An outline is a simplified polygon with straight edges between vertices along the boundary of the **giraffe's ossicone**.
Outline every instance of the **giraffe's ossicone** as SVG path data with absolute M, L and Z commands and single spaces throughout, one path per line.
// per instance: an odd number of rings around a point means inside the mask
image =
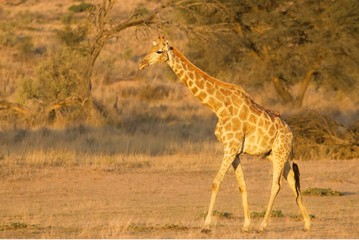
M 149 52 L 142 60 L 139 65 L 140 70 L 155 63 L 167 63 L 183 83 L 193 94 L 199 100 L 217 115 L 218 121 L 215 131 L 215 135 L 222 144 L 224 149 L 224 156 L 219 170 L 213 181 L 209 210 L 202 231 L 209 232 L 215 202 L 221 183 L 228 169 L 232 165 L 234 169 L 242 199 L 245 221 L 242 229 L 248 232 L 251 221 L 247 197 L 247 190 L 239 156 L 243 154 L 254 155 L 266 155 L 273 165 L 273 174 L 271 194 L 266 212 L 260 227 L 261 231 L 267 226 L 274 202 L 281 186 L 283 176 L 287 181 L 294 193 L 296 201 L 301 211 L 305 223 L 304 230 L 310 230 L 310 219 L 306 209 L 303 204 L 299 187 L 299 168 L 292 160 L 293 135 L 290 128 L 279 114 L 266 109 L 254 102 L 242 88 L 236 85 L 223 82 L 210 76 L 195 66 L 175 48 L 169 45 L 168 41 L 165 41 L 164 37 L 160 37 L 153 45 Z

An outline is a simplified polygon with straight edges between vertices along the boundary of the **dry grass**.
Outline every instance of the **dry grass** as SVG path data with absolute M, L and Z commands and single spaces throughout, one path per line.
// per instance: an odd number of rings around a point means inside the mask
M 200 150 L 203 142 L 214 143 L 213 131 L 216 121 L 213 115 L 196 100 L 185 87 L 178 83 L 175 76 L 167 66 L 161 64 L 140 73 L 137 68 L 138 61 L 147 50 L 157 32 L 138 32 L 128 29 L 117 39 L 108 42 L 101 53 L 94 69 L 92 94 L 102 108 L 106 110 L 106 130 L 92 130 L 88 137 L 81 135 L 80 144 L 70 143 L 81 149 L 85 146 L 94 150 L 101 149 L 107 153 L 118 153 L 122 154 L 137 153 L 154 155 L 169 154 Z M 6 20 L 0 22 L 0 32 L 4 51 L 0 59 L 0 65 L 5 66 L 0 72 L 0 98 L 15 102 L 22 101 L 18 90 L 23 81 L 32 77 L 37 78 L 39 66 L 49 62 L 55 54 L 60 41 L 54 32 L 64 28 L 65 19 L 72 19 L 74 25 L 85 19 L 86 13 L 71 13 L 69 6 L 80 4 L 72 1 L 63 1 L 41 2 L 28 0 L 14 4 L 9 0 L 1 8 Z M 331 158 L 340 159 L 357 158 L 359 153 L 357 143 L 359 132 L 356 128 L 349 128 L 358 118 L 358 100 L 339 93 L 319 88 L 314 84 L 309 86 L 303 105 L 305 111 L 298 113 L 285 106 L 280 102 L 272 85 L 265 85 L 263 89 L 254 88 L 247 89 L 251 96 L 260 104 L 271 109 L 285 113 L 295 134 L 297 159 L 324 159 Z M 34 142 L 53 144 L 66 142 L 66 127 L 70 127 L 70 137 L 72 126 L 82 124 L 68 121 L 86 115 L 80 110 L 73 116 L 64 111 L 68 119 L 59 117 L 54 121 L 46 121 L 46 116 L 41 117 L 44 111 L 37 108 L 32 109 L 31 101 L 28 105 L 34 113 L 26 118 L 15 112 L 7 111 L 0 112 L 0 129 L 4 131 L 4 136 L 13 134 L 21 139 L 21 134 L 7 130 L 28 128 L 36 130 L 26 131 L 29 136 L 28 141 L 33 141 L 32 136 L 42 134 L 38 129 L 65 129 L 59 131 L 59 138 L 41 137 Z M 114 10 L 114 18 L 124 18 L 134 6 L 141 4 L 142 0 L 136 0 L 127 5 L 117 3 Z M 190 51 L 185 39 L 177 38 L 172 43 L 187 55 Z M 95 119 L 88 122 L 104 126 L 102 120 Z M 316 110 L 315 114 L 308 114 L 306 110 Z M 117 137 L 109 136 L 112 128 Z M 149 9 L 155 3 L 146 3 Z M 298 86 L 293 86 L 293 92 L 297 91 Z M 193 57 L 192 62 L 196 63 L 197 59 Z M 85 1 L 93 4 L 97 1 Z M 36 120 L 43 123 L 37 125 Z M 18 39 L 11 37 L 19 35 Z
M 293 194 L 286 184 L 278 197 L 268 231 L 261 233 L 256 231 L 267 203 L 270 189 L 271 168 L 270 163 L 259 159 L 243 159 L 243 166 L 249 191 L 249 198 L 253 220 L 252 230 L 248 233 L 241 232 L 240 228 L 243 222 L 240 196 L 232 169 L 226 177 L 218 198 L 212 234 L 206 235 L 201 234 L 200 229 L 210 196 L 210 185 L 220 163 L 221 154 L 211 154 L 203 152 L 197 155 L 181 155 L 154 157 L 143 155 L 119 156 L 77 154 L 79 158 L 88 160 L 76 165 L 73 161 L 75 153 L 57 151 L 52 153 L 35 153 L 25 156 L 6 155 L 1 157 L 0 210 L 1 215 L 0 234 L 1 238 L 244 238 L 357 238 L 358 213 L 356 207 L 359 199 L 356 186 L 358 160 L 342 161 L 335 160 L 321 161 L 307 161 L 299 163 L 302 179 L 302 188 L 307 189 L 315 187 L 336 189 L 345 193 L 341 196 L 319 197 L 304 196 L 304 201 L 312 217 L 313 227 L 309 233 L 302 231 L 303 224 L 300 220 L 299 213 Z M 63 159 L 63 164 L 55 163 L 58 158 Z
M 296 159 L 309 161 L 299 162 L 303 189 L 334 189 L 344 194 L 340 196 L 319 197 L 305 196 L 304 200 L 313 219 L 313 228 L 311 232 L 303 232 L 295 201 L 289 188 L 285 186 L 274 207 L 275 211 L 268 231 L 261 233 L 256 232 L 269 197 L 271 164 L 255 158 L 244 158 L 243 165 L 247 182 L 253 219 L 253 228 L 248 234 L 240 231 L 243 220 L 241 200 L 232 170 L 228 173 L 217 201 L 213 231 L 210 235 L 201 235 L 200 229 L 209 201 L 211 184 L 222 158 L 222 150 L 213 133 L 216 122 L 214 116 L 195 99 L 176 79 L 168 67 L 164 65 L 141 72 L 137 71 L 137 62 L 147 50 L 157 32 L 144 32 L 126 31 L 117 39 L 106 44 L 98 60 L 93 77 L 93 95 L 108 113 L 107 124 L 96 127 L 86 127 L 78 123 L 69 127 L 65 119 L 50 124 L 37 125 L 31 117 L 25 122 L 16 112 L 0 112 L 0 238 L 284 238 L 359 238 L 355 227 L 359 225 L 357 207 L 359 198 L 357 189 L 358 175 L 358 100 L 310 85 L 303 103 L 303 108 L 317 111 L 317 113 L 295 112 L 281 104 L 272 85 L 267 85 L 263 89 L 247 89 L 257 102 L 274 110 L 284 112 L 296 136 Z M 0 34 L 2 54 L 0 58 L 0 100 L 22 102 L 21 97 L 16 91 L 25 79 L 36 76 L 39 66 L 53 57 L 59 44 L 55 32 L 64 27 L 64 22 L 71 18 L 77 23 L 86 17 L 82 12 L 71 17 L 68 8 L 79 3 L 73 0 L 59 1 L 20 1 L 8 1 L 0 7 Z M 136 5 L 141 4 L 143 0 L 135 0 L 128 4 L 118 3 L 114 10 L 115 18 L 123 18 Z M 185 53 L 189 52 L 184 39 L 175 38 L 177 47 Z M 326 161 L 313 161 L 309 159 L 322 159 Z

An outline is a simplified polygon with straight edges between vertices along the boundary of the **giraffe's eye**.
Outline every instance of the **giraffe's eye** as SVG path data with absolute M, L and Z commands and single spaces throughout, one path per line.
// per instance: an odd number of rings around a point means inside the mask
M 162 54 L 163 51 L 160 50 L 155 53 L 159 54 Z

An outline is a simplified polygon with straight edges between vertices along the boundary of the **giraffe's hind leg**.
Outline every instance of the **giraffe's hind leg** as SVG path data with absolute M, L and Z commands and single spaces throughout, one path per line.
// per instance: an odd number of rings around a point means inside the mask
M 234 168 L 240 192 L 241 192 L 243 208 L 244 212 L 244 217 L 245 219 L 244 224 L 242 228 L 243 231 L 248 231 L 251 222 L 250 217 L 250 213 L 249 209 L 248 200 L 247 189 L 246 184 L 244 180 L 244 176 L 241 164 L 240 163 L 240 159 L 238 154 L 236 157 L 236 158 L 232 164 L 233 168 Z
M 265 214 L 264 218 L 260 226 L 259 230 L 262 231 L 267 227 L 272 210 L 276 197 L 278 194 L 281 188 L 282 182 L 282 172 L 283 174 L 285 160 L 282 160 L 278 157 L 272 155 L 269 157 L 271 161 L 272 159 L 273 167 L 273 174 L 271 192 L 270 198 Z
M 287 160 L 283 174 L 284 178 L 286 179 L 296 198 L 296 201 L 300 209 L 303 218 L 305 223 L 304 230 L 310 230 L 310 218 L 305 207 L 302 202 L 301 191 L 300 192 L 299 181 L 299 171 L 297 166 L 293 163 L 293 170 L 291 167 L 289 162 Z M 296 171 L 293 171 L 294 168 L 297 168 Z

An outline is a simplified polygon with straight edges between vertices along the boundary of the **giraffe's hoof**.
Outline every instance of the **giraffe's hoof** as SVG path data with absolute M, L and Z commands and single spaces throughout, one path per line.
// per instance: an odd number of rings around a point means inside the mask
M 261 232 L 262 232 L 266 229 L 267 225 L 267 223 L 266 222 L 262 222 L 258 230 Z
M 243 226 L 242 229 L 243 232 L 249 232 L 249 226 Z
M 211 229 L 207 228 L 202 228 L 201 231 L 201 233 L 208 234 L 212 233 L 211 232 Z
M 251 222 L 250 220 L 246 220 L 244 224 L 243 223 L 242 231 L 245 232 L 249 232 L 249 230 Z
M 305 225 L 304 229 L 303 230 L 307 232 L 310 231 L 310 225 Z
M 265 226 L 260 226 L 258 230 L 259 232 L 263 232 L 266 228 Z

